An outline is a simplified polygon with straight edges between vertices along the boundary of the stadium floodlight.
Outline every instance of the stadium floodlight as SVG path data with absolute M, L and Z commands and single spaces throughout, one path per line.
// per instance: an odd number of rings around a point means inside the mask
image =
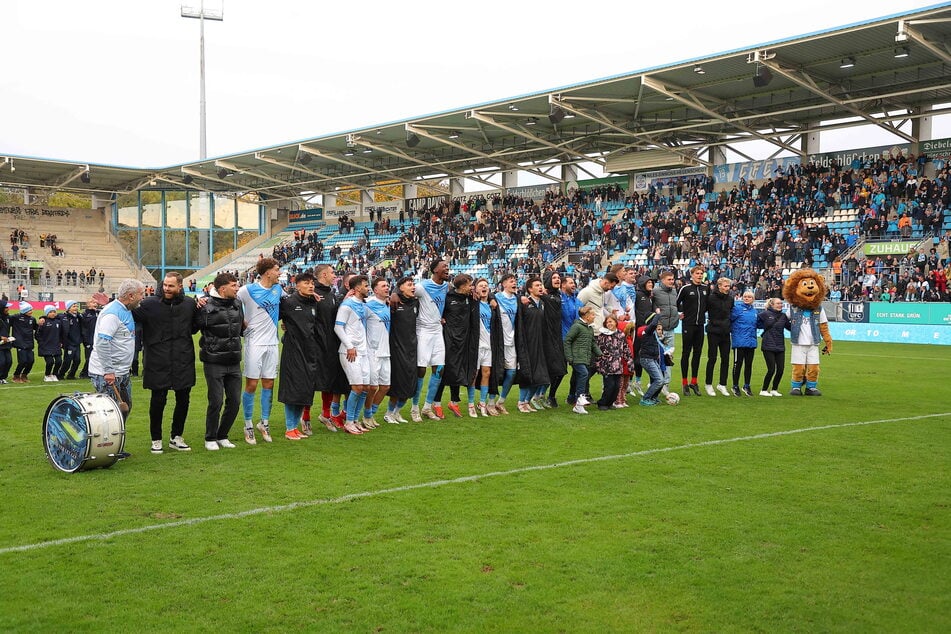
M 81 174 L 80 178 L 81 182 L 85 184 L 89 184 L 91 180 L 90 175 L 89 168 L 87 165 L 85 171 Z
M 417 146 L 420 142 L 420 139 L 414 132 L 407 130 L 406 139 L 406 143 L 408 147 L 413 148 Z
M 530 117 L 526 120 L 525 125 L 529 126 L 533 126 L 537 124 L 538 118 L 539 117 Z
M 207 159 L 206 111 L 205 66 L 204 20 L 223 21 L 223 8 L 219 11 L 205 10 L 204 0 L 201 0 L 200 8 L 197 8 L 181 5 L 181 17 L 187 18 L 198 19 L 200 24 L 200 159 Z
M 910 53 L 908 46 L 900 46 L 895 48 L 894 54 L 894 58 L 899 59 L 908 57 Z
M 693 69 L 693 71 L 697 74 L 702 75 L 706 72 L 701 65 L 695 65 Z
M 187 185 L 191 184 L 194 180 L 193 176 L 189 174 L 185 174 L 183 178 L 183 183 Z
M 855 58 L 850 56 L 843 58 L 840 62 L 840 69 L 844 69 L 853 68 L 855 65 Z
M 455 139 L 459 138 L 460 134 L 458 130 L 451 130 L 448 136 L 449 139 Z

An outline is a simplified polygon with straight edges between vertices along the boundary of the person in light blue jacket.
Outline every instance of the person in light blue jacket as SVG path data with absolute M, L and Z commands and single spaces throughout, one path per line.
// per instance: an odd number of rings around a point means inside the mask
M 741 396 L 739 385 L 739 380 L 741 369 L 745 373 L 742 394 L 748 396 L 753 396 L 750 386 L 753 359 L 757 344 L 757 332 L 756 327 L 757 311 L 754 307 L 754 292 L 748 288 L 742 295 L 742 302 L 735 304 L 731 312 L 731 337 L 734 354 L 734 360 L 732 376 L 733 382 L 732 390 L 735 396 Z

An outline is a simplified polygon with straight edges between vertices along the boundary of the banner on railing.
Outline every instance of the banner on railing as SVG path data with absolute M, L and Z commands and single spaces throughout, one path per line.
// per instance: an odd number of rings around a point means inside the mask
M 559 191 L 558 186 L 553 186 L 535 185 L 533 186 L 526 186 L 512 187 L 505 189 L 508 195 L 539 201 L 544 199 L 547 192 L 552 191 L 556 193 Z
M 891 303 L 885 302 L 870 302 L 869 307 L 869 322 L 877 324 L 912 324 L 935 325 L 951 325 L 951 303 L 906 302 Z
M 402 201 L 392 201 L 394 202 L 382 203 L 376 203 L 364 207 L 364 211 L 372 219 L 379 215 L 385 217 L 391 214 L 398 214 L 399 210 L 402 205 Z
M 323 219 L 323 208 L 309 208 L 311 209 L 294 210 L 288 211 L 288 221 L 289 225 L 302 224 L 315 222 Z
M 351 205 L 329 206 L 324 207 L 325 217 L 330 218 L 338 218 L 343 216 L 354 217 L 358 216 L 358 205 Z
M 662 181 L 666 182 L 672 178 L 705 176 L 706 172 L 705 168 L 699 167 L 686 167 L 680 168 L 638 173 L 634 174 L 634 189 L 640 191 L 647 190 L 652 183 L 655 184 Z
M 864 244 L 864 251 L 865 255 L 896 255 L 894 254 L 904 255 L 917 246 L 919 242 L 911 241 L 898 241 L 896 242 L 868 242 Z
M 443 195 L 439 196 L 431 196 L 405 199 L 405 210 L 408 211 L 412 210 L 415 213 L 420 213 L 430 209 L 437 209 L 449 202 L 449 195 Z
M 720 165 L 715 165 L 713 169 L 714 181 L 721 184 L 737 182 L 743 180 L 748 182 L 752 180 L 763 180 L 777 176 L 777 170 L 784 172 L 788 166 L 800 164 L 800 157 L 791 157 L 775 158 L 758 161 Z

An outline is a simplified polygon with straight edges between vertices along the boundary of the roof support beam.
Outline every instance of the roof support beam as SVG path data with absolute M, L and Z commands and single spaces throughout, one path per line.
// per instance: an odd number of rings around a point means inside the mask
M 643 84 L 655 91 L 670 97 L 679 102 L 689 107 L 697 110 L 712 118 L 731 125 L 759 139 L 769 142 L 801 157 L 803 153 L 801 149 L 790 146 L 773 137 L 765 135 L 750 127 L 736 121 L 732 121 L 727 117 L 706 106 L 699 97 L 709 101 L 717 101 L 706 95 L 664 82 L 651 77 L 645 76 L 643 80 Z M 727 105 L 721 102 L 716 105 Z
M 407 124 L 405 129 L 416 134 L 480 157 L 487 160 L 496 161 L 512 170 L 520 170 L 530 172 L 544 178 L 552 179 L 555 182 L 561 183 L 561 179 L 552 177 L 536 170 L 518 164 L 513 162 L 500 159 L 498 155 L 483 152 L 446 138 L 435 135 L 427 131 L 424 127 Z M 464 178 L 472 178 L 465 174 Z M 479 181 L 488 184 L 491 184 L 485 181 Z
M 53 184 L 51 188 L 55 190 L 60 189 L 64 187 L 78 178 L 84 173 L 89 171 L 89 166 L 80 166 L 72 171 L 64 179 Z
M 911 143 L 916 143 L 916 138 L 898 129 L 886 121 L 870 115 L 848 101 L 839 99 L 820 87 L 812 76 L 784 65 L 776 57 L 769 59 L 760 59 L 759 62 L 773 71 L 780 74 L 789 80 L 861 118 Z
M 558 103 L 562 108 L 573 113 L 578 116 L 584 117 L 615 131 L 625 136 L 637 139 L 634 143 L 624 144 L 614 152 L 626 149 L 636 148 L 647 149 L 662 149 L 692 161 L 698 162 L 706 166 L 713 165 L 708 161 L 701 159 L 696 153 L 675 147 L 668 146 L 662 141 L 651 134 L 625 129 L 615 125 L 599 113 L 573 105 L 565 97 Z
M 509 125 L 504 124 L 482 112 L 471 110 L 470 117 L 496 127 L 516 136 L 522 137 L 561 153 L 567 154 L 574 158 L 581 158 L 585 160 L 591 161 L 603 166 L 605 162 L 601 159 L 588 157 L 555 144 L 549 142 L 534 135 L 529 134 L 519 129 Z
M 393 156 L 426 167 L 436 168 L 443 167 L 439 162 L 428 162 L 414 157 L 406 153 L 399 149 L 386 144 L 375 144 L 356 136 L 354 140 L 358 145 L 369 148 L 375 151 Z M 446 169 L 447 175 L 456 178 L 468 178 L 486 185 L 493 185 L 478 176 L 465 174 L 454 170 Z M 406 184 L 418 184 L 396 176 L 392 176 Z M 431 136 L 419 131 L 425 136 Z
M 233 163 L 223 160 L 215 160 L 215 166 L 224 168 L 236 173 L 246 174 L 251 176 L 283 186 L 289 187 L 293 187 L 295 186 L 291 183 L 262 174 L 250 169 L 240 167 Z
M 907 37 L 926 49 L 932 54 L 944 62 L 944 64 L 951 66 L 951 56 L 948 51 L 944 46 L 932 42 L 911 26 L 912 24 L 933 22 L 933 20 L 909 21 L 899 20 L 899 33 L 904 33 Z

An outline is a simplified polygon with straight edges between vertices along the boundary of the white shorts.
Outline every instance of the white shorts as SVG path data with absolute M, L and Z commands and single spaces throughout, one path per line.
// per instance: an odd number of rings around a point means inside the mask
M 432 332 L 422 331 L 417 334 L 418 339 L 417 354 L 417 367 L 443 366 L 445 363 L 445 345 L 442 332 Z
M 370 378 L 369 385 L 378 386 L 390 386 L 391 364 L 389 357 L 378 357 L 371 355 L 370 360 Z
M 791 344 L 791 364 L 796 365 L 817 365 L 820 363 L 819 348 L 815 345 L 807 345 Z
M 480 347 L 478 350 L 478 367 L 491 367 L 492 363 L 492 352 L 491 348 L 484 348 Z
M 350 385 L 370 385 L 370 357 L 366 354 L 358 354 L 356 359 L 352 362 L 348 361 L 346 353 L 339 353 L 340 363 L 344 370 Z
M 244 377 L 254 379 L 272 379 L 277 377 L 279 353 L 279 349 L 277 345 L 258 346 L 256 345 L 246 344 L 244 352 Z
M 504 353 L 504 368 L 507 370 L 512 370 L 517 369 L 517 360 L 516 349 L 513 345 L 512 347 L 506 347 L 503 349 Z

